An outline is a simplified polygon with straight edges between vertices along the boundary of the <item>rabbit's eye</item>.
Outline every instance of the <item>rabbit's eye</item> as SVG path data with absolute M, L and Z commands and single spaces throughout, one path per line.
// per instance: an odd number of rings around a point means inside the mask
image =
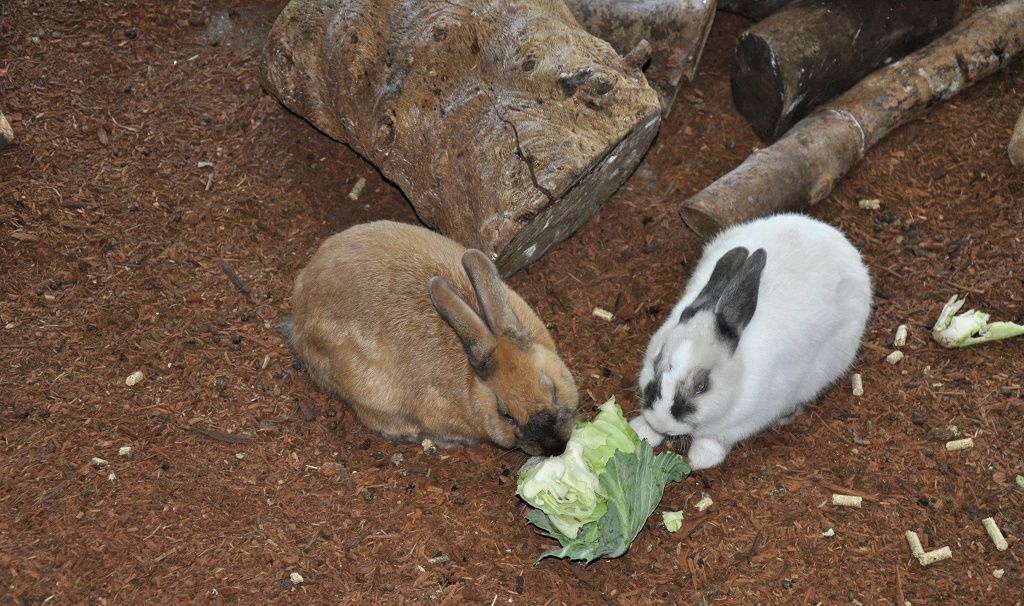
M 517 425 L 515 419 L 510 415 L 508 413 L 502 401 L 499 398 L 496 402 L 496 406 L 498 414 L 504 421 L 513 425 Z
M 696 387 L 695 392 L 697 394 L 702 394 L 706 391 L 707 387 L 707 379 L 703 379 Z

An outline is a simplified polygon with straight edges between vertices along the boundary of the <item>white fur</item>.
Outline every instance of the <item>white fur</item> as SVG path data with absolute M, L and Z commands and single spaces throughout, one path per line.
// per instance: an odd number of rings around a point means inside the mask
M 827 387 L 845 374 L 856 357 L 871 308 L 871 283 L 867 269 L 853 245 L 837 229 L 804 215 L 782 214 L 731 227 L 709 242 L 682 296 L 664 325 L 655 333 L 647 349 L 639 381 L 641 389 L 655 377 L 654 358 L 665 348 L 661 364 L 662 388 L 653 406 L 631 422 L 639 435 L 658 445 L 666 435 L 690 435 L 693 439 L 687 456 L 694 470 L 720 465 L 734 444 L 775 423 L 788 423 Z M 755 311 L 732 355 L 715 336 L 713 312 L 703 310 L 680 326 L 679 317 L 707 283 L 716 263 L 726 252 L 740 245 L 752 252 L 763 247 L 767 254 Z M 669 412 L 677 384 L 695 367 L 711 368 L 711 381 L 707 393 L 692 399 L 697 410 L 683 424 Z

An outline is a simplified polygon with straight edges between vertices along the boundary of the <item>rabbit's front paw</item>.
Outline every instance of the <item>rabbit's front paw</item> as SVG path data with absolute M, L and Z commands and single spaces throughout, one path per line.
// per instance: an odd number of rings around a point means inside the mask
M 631 420 L 630 425 L 638 435 L 640 439 L 646 439 L 653 447 L 657 447 L 663 440 L 664 436 L 652 428 L 642 415 Z
M 729 450 L 718 442 L 714 440 L 706 438 L 695 438 L 688 451 L 688 460 L 691 467 L 694 471 L 713 467 L 719 465 L 725 458 Z

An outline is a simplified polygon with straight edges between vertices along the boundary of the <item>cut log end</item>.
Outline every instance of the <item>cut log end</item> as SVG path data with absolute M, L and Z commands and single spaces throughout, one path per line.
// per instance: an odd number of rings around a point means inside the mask
M 893 130 L 1001 68 L 1024 53 L 1024 1 L 1014 0 L 978 10 L 957 27 L 929 45 L 866 77 L 851 89 L 799 122 L 771 145 L 752 154 L 740 165 L 683 203 L 680 213 L 686 224 L 702 235 L 708 235 L 718 228 L 783 211 L 800 211 L 828 196 L 837 181 L 862 159 L 868 149 Z M 1017 129 L 1024 132 L 1024 125 L 1018 123 Z
M 552 247 L 578 230 L 625 181 L 637 166 L 652 142 L 659 128 L 660 120 L 658 113 L 654 111 L 624 138 L 608 150 L 561 198 L 558 202 L 550 205 L 530 219 L 502 250 L 497 260 L 497 264 L 502 274 L 507 276 L 526 266 L 544 254 Z
M 777 118 L 784 114 L 783 97 L 784 86 L 779 63 L 770 44 L 764 38 L 748 33 L 740 36 L 736 46 L 730 74 L 732 95 L 735 107 L 740 114 L 745 117 L 757 135 L 764 141 L 774 141 L 783 131 L 791 126 L 792 122 L 781 124 Z
M 721 223 L 714 215 L 707 212 L 698 206 L 685 206 L 680 208 L 680 215 L 685 224 L 700 237 L 706 239 L 710 237 L 723 227 Z
M 484 0 L 468 4 L 429 0 L 411 3 L 398 0 L 291 0 L 270 33 L 260 74 L 264 87 L 294 111 L 331 136 L 350 145 L 402 189 L 422 221 L 448 237 L 492 255 L 507 274 L 520 268 L 579 227 L 627 177 L 649 145 L 660 119 L 659 97 L 640 71 L 625 64 L 613 47 L 583 30 L 562 2 Z
M 731 74 L 732 93 L 736 107 L 763 141 L 772 142 L 817 106 L 849 88 L 873 70 L 926 44 L 952 27 L 962 14 L 963 0 L 904 0 L 898 3 L 852 3 L 841 0 L 800 0 L 789 5 L 746 31 L 740 36 L 733 55 Z

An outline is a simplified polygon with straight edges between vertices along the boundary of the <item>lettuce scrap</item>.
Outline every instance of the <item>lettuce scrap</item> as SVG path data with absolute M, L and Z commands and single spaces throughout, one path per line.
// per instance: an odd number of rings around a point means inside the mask
M 640 439 L 626 421 L 613 398 L 601 406 L 599 414 L 592 422 L 578 424 L 563 455 L 540 460 L 524 467 L 518 477 L 517 493 L 534 508 L 527 515 L 527 520 L 537 528 L 539 533 L 557 540 L 561 547 L 543 552 L 536 562 L 548 557 L 568 558 L 589 563 L 599 558 L 617 558 L 625 553 L 661 500 L 666 485 L 671 481 L 680 481 L 691 472 L 681 455 L 669 451 L 655 456 L 649 442 Z
M 948 348 L 963 347 L 1024 335 L 1024 326 L 1009 322 L 995 322 L 989 323 L 990 315 L 986 313 L 972 309 L 955 316 L 967 300 L 954 295 L 945 305 L 933 327 L 932 332 L 933 339 L 941 345 Z
M 670 532 L 677 532 L 682 526 L 684 519 L 684 511 L 662 511 L 663 522 L 666 528 Z

